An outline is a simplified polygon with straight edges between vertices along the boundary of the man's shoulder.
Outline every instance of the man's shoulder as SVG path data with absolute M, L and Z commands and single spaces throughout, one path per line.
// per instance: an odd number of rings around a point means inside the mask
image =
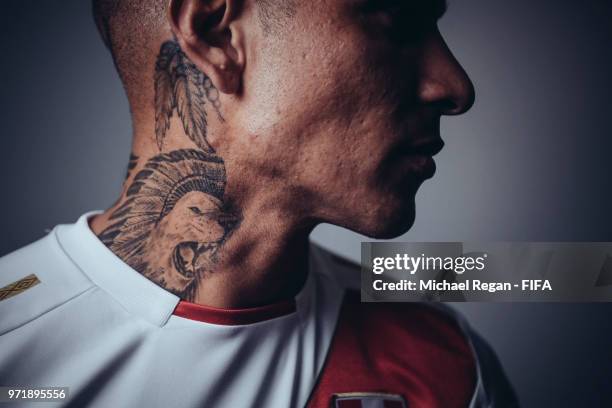
M 464 338 L 464 332 L 460 324 L 461 320 L 457 313 L 453 309 L 440 305 L 414 302 L 406 303 L 397 302 L 393 303 L 361 303 L 359 294 L 360 284 L 360 265 L 350 259 L 343 257 L 317 245 L 312 244 L 312 255 L 317 265 L 318 272 L 334 280 L 339 287 L 343 288 L 345 292 L 344 309 L 345 313 L 358 316 L 363 324 L 394 326 L 398 328 L 409 327 L 414 333 L 429 333 L 433 340 L 441 338 L 441 334 Z
M 313 270 L 318 274 L 335 283 L 340 289 L 344 290 L 348 289 L 353 290 L 358 290 L 360 286 L 360 265 L 350 259 L 337 254 L 312 242 L 310 248 L 310 258 L 313 263 Z
M 477 361 L 472 351 L 469 339 L 453 316 L 427 304 L 413 303 L 361 303 L 359 291 L 347 290 L 344 299 L 326 365 L 311 400 L 311 406 L 328 405 L 333 395 L 381 392 L 403 396 L 410 406 L 438 406 L 453 407 L 468 406 L 474 395 L 478 381 Z
M 92 287 L 92 283 L 78 268 L 63 250 L 56 236 L 56 229 L 46 236 L 34 242 L 0 258 L 0 313 L 3 317 L 0 321 L 0 335 L 31 321 Z
M 368 344 L 368 349 L 376 353 L 384 353 L 403 352 L 407 344 L 438 356 L 445 356 L 446 360 L 464 366 L 467 371 L 474 370 L 474 360 L 467 334 L 460 323 L 460 319 L 452 309 L 425 303 L 361 303 L 359 290 L 360 276 L 360 265 L 320 247 L 314 246 L 313 251 L 324 274 L 328 275 L 337 282 L 340 287 L 344 288 L 344 299 L 340 315 L 338 332 L 351 333 L 349 337 Z
M 429 388 L 423 395 L 430 399 L 424 404 L 450 406 L 458 401 L 466 407 L 471 400 L 473 406 L 517 406 L 516 398 L 493 349 L 469 325 L 465 318 L 455 309 L 440 303 L 407 302 L 383 303 L 362 303 L 360 297 L 360 264 L 315 245 L 313 249 L 313 257 L 320 270 L 344 290 L 344 297 L 326 370 L 323 374 L 312 400 L 316 401 L 332 389 L 335 393 L 361 391 L 372 389 L 388 389 L 401 391 L 405 385 L 410 385 L 415 372 L 424 383 L 441 386 Z
M 445 356 L 445 360 L 464 366 L 468 371 L 473 369 L 474 358 L 470 344 L 470 339 L 452 311 L 424 303 L 361 303 L 359 292 L 350 290 L 346 293 L 341 316 L 347 329 L 363 336 L 365 341 L 377 343 L 384 347 L 385 352 L 393 349 L 404 350 L 406 344 L 410 344 L 413 348 L 439 356 Z

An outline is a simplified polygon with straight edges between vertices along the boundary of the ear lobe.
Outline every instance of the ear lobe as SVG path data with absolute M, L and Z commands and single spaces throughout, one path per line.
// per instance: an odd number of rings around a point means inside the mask
M 168 20 L 178 43 L 185 55 L 195 64 L 198 69 L 208 76 L 215 87 L 221 92 L 228 94 L 237 93 L 240 88 L 244 64 L 243 59 L 243 52 L 240 41 L 235 41 L 238 34 L 233 28 L 233 23 L 237 5 L 237 0 L 169 0 L 168 9 Z

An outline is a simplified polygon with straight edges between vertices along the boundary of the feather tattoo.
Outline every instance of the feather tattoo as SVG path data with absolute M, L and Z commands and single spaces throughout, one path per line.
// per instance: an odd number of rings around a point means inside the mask
M 162 46 L 157 59 L 154 79 L 155 89 L 155 103 L 156 113 L 155 117 L 156 129 L 156 142 L 161 152 L 166 133 L 170 126 L 170 120 L 172 116 L 175 103 L 175 99 L 173 93 L 173 82 L 172 73 L 174 70 L 173 63 L 178 50 L 178 44 L 171 42 L 165 42 Z
M 184 131 L 193 143 L 207 153 L 214 153 L 214 150 L 207 141 L 207 114 L 204 108 L 207 101 L 213 105 L 222 120 L 219 110 L 218 92 L 211 83 L 210 79 L 197 68 L 187 57 L 180 48 L 176 41 L 168 41 L 162 44 L 156 63 L 155 74 L 156 141 L 159 149 L 163 149 L 164 140 L 170 125 L 170 120 L 175 110 L 183 125 Z
M 198 147 L 207 152 L 211 153 L 214 151 L 208 143 L 206 139 L 207 133 L 207 117 L 204 109 L 205 101 L 203 90 L 203 80 L 204 74 L 197 69 L 191 62 L 187 60 L 183 53 L 179 52 L 178 58 L 180 62 L 175 70 L 174 83 L 174 91 L 175 105 L 184 127 L 185 132 L 188 136 Z

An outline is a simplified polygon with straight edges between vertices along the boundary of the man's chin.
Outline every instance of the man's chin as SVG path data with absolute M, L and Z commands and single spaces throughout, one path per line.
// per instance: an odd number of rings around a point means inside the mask
M 406 233 L 413 226 L 415 219 L 415 208 L 414 203 L 393 211 L 383 211 L 375 218 L 355 229 L 354 231 L 373 239 L 391 239 L 396 238 Z

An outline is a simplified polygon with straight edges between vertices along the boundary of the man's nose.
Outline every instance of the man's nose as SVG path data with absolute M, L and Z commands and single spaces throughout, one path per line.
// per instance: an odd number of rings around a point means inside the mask
M 475 92 L 473 84 L 465 71 L 450 51 L 440 33 L 436 31 L 428 40 L 423 50 L 420 76 L 419 97 L 422 102 L 429 105 L 433 105 L 444 115 L 457 115 L 467 112 L 475 102 Z

